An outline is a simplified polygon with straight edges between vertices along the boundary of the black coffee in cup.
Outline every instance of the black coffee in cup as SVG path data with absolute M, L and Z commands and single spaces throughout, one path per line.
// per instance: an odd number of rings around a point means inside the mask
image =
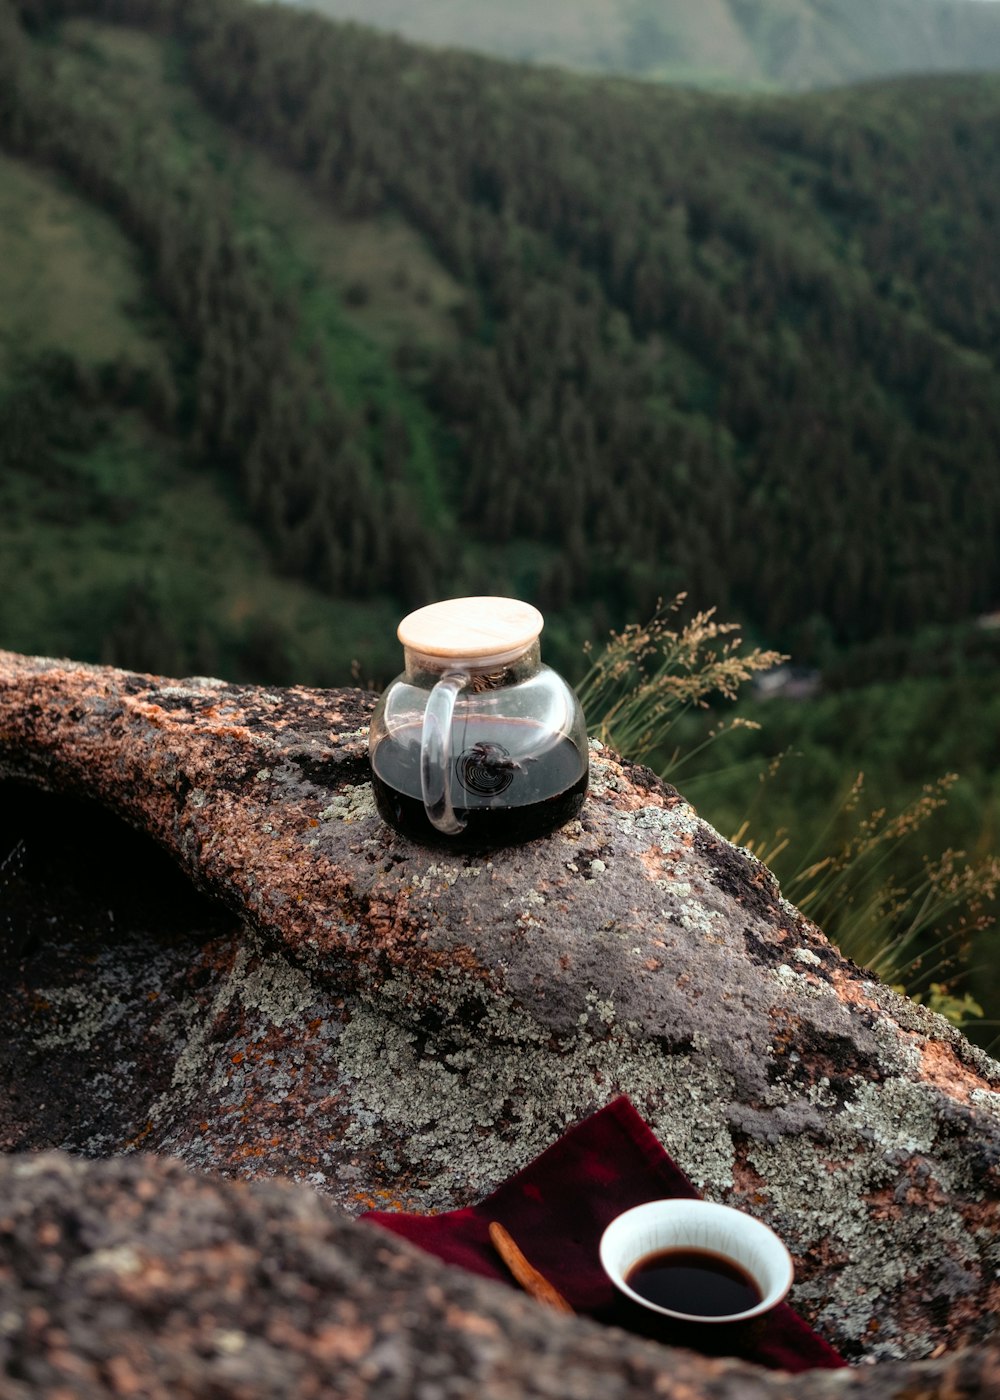
M 668 1248 L 645 1255 L 629 1268 L 624 1280 L 633 1291 L 656 1306 L 696 1317 L 722 1317 L 740 1314 L 757 1306 L 762 1300 L 761 1291 L 752 1276 L 729 1258 L 714 1252 L 691 1248 Z

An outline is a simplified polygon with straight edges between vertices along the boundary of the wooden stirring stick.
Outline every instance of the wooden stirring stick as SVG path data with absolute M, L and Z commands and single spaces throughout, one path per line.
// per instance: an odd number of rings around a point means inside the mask
M 489 1222 L 489 1234 L 491 1242 L 515 1279 L 528 1294 L 563 1313 L 572 1314 L 574 1309 L 549 1281 L 531 1265 L 505 1228 L 497 1222 Z

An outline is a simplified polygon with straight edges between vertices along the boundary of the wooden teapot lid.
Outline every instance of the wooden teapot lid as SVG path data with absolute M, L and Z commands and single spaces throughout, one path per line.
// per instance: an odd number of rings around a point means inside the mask
M 407 648 L 429 657 L 474 659 L 522 652 L 536 640 L 545 624 L 542 614 L 532 605 L 511 598 L 487 596 L 449 599 L 422 607 L 404 618 L 397 629 L 398 640 Z

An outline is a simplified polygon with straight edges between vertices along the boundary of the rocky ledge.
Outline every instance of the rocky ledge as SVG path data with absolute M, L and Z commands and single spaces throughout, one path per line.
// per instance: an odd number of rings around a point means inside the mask
M 998 1360 L 987 1343 L 997 1306 L 1000 1068 L 945 1023 L 845 961 L 781 895 L 767 869 L 704 824 L 678 793 L 607 751 L 592 752 L 592 790 L 580 819 L 545 840 L 472 858 L 414 846 L 379 822 L 368 779 L 365 730 L 374 699 L 361 691 L 262 690 L 203 679 L 174 681 L 0 653 L 0 930 L 3 942 L 0 1137 L 6 1150 L 0 1231 L 0 1349 L 14 1387 L 45 1383 L 75 1394 L 134 1393 L 279 1395 L 274 1367 L 292 1366 L 299 1394 L 321 1393 L 334 1366 L 342 1394 L 490 1394 L 833 1395 L 997 1393 Z M 657 1348 L 580 1319 L 556 1320 L 515 1295 L 442 1266 L 348 1217 L 372 1205 L 434 1211 L 478 1199 L 580 1117 L 625 1092 L 706 1196 L 746 1208 L 778 1229 L 796 1259 L 795 1307 L 850 1359 L 880 1365 L 793 1379 Z M 170 1356 L 172 1381 L 142 1389 Z

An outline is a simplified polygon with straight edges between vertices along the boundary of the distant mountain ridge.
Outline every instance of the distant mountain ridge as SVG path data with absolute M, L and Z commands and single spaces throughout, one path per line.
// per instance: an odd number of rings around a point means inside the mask
M 508 58 L 655 79 L 737 87 L 765 87 L 796 91 L 905 73 L 1000 70 L 1000 4 L 978 0 L 697 0 L 544 0 L 506 0 L 501 7 L 487 0 L 309 0 L 306 5 L 334 18 L 352 19 L 427 43 L 476 50 Z

